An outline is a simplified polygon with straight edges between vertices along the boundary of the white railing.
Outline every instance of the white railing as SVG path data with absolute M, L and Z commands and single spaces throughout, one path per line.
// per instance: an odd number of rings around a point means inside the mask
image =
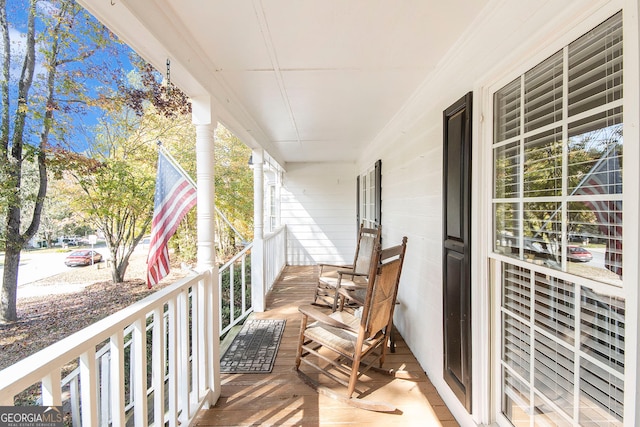
M 251 249 L 254 243 L 250 243 L 241 251 L 219 269 L 220 321 L 220 337 L 227 332 L 234 326 L 238 324 L 253 311 L 250 282 L 251 278 L 250 266 L 251 267 L 250 259 Z
M 219 300 L 217 287 L 213 286 L 213 274 L 210 270 L 182 280 L 62 340 L 0 372 L 0 406 L 12 406 L 16 396 L 36 384 L 41 383 L 41 405 L 58 406 L 68 403 L 74 425 L 93 426 L 104 425 L 123 426 L 132 422 L 136 426 L 161 425 L 153 420 L 162 420 L 170 426 L 189 425 L 201 407 L 214 403 L 219 395 L 219 375 L 217 367 L 219 359 L 219 307 L 214 301 Z M 64 369 L 74 370 L 76 365 L 80 375 L 66 375 L 63 388 L 61 378 Z
M 62 340 L 0 372 L 0 406 L 12 406 L 17 395 L 40 383 L 41 391 L 40 404 L 47 406 L 67 405 L 73 426 L 115 426 L 156 424 L 153 420 L 163 419 L 169 426 L 188 425 L 202 406 L 215 402 L 220 393 L 215 388 L 219 357 L 219 338 L 253 311 L 250 281 L 251 277 L 250 267 L 251 243 L 219 269 L 218 286 L 213 285 L 212 270 L 188 277 Z M 286 264 L 286 228 L 282 227 L 275 232 L 268 234 L 264 240 L 265 294 L 269 291 Z
M 282 226 L 274 232 L 265 235 L 264 242 L 265 246 L 264 251 L 264 264 L 265 290 L 265 294 L 270 290 L 282 271 L 286 265 L 286 226 Z

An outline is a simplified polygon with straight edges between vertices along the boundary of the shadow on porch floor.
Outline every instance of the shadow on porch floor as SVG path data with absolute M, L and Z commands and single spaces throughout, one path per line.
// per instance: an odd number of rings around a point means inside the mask
M 393 379 L 375 373 L 367 399 L 387 401 L 397 406 L 397 413 L 378 413 L 355 408 L 318 394 L 301 380 L 293 369 L 301 317 L 297 307 L 312 300 L 318 272 L 314 267 L 288 267 L 284 270 L 267 299 L 267 311 L 253 314 L 253 318 L 283 319 L 287 322 L 272 374 L 223 374 L 221 396 L 214 408 L 201 411 L 193 425 L 207 426 L 288 425 L 317 426 L 333 424 L 367 426 L 459 426 L 401 337 L 396 333 L 397 348 L 395 353 L 389 353 L 384 367 L 397 369 L 404 365 L 418 380 Z

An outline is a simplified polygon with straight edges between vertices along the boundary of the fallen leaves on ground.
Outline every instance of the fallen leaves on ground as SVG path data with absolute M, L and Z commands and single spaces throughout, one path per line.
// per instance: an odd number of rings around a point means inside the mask
M 0 369 L 7 367 L 44 348 L 68 336 L 154 292 L 158 289 L 149 290 L 144 282 L 140 280 L 132 280 L 121 283 L 102 282 L 87 287 L 77 293 L 53 295 L 46 297 L 35 297 L 22 300 L 18 305 L 18 321 L 11 324 L 0 325 Z
M 144 280 L 137 278 L 118 283 L 107 281 L 98 282 L 71 293 L 64 293 L 18 299 L 17 309 L 19 321 L 9 324 L 0 324 L 0 370 L 5 368 L 70 335 L 126 307 L 175 281 L 184 274 L 177 268 L 168 277 L 152 289 L 148 289 Z M 36 286 L 60 286 L 62 274 L 37 282 Z M 91 267 L 84 267 L 75 273 L 76 278 L 79 274 L 92 275 Z M 132 273 L 130 277 L 141 276 Z

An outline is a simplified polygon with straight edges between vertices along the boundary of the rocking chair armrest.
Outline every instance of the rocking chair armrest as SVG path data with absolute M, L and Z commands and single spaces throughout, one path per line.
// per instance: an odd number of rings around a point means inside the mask
M 309 305 L 298 306 L 299 311 L 304 315 L 318 322 L 325 324 L 325 325 L 338 328 L 356 332 L 352 327 L 329 316 L 323 312 L 319 310 L 313 306 Z
M 325 267 L 324 266 L 328 267 L 345 268 L 350 268 L 354 267 L 352 265 L 340 264 L 322 263 L 318 263 L 317 265 L 321 267 Z
M 344 275 L 355 276 L 364 277 L 368 276 L 368 273 L 360 273 L 351 271 L 343 270 L 338 270 L 337 273 L 340 276 Z
M 361 277 L 367 279 L 368 275 L 367 273 L 361 273 L 345 271 L 338 270 L 339 280 L 338 279 L 337 289 L 343 288 L 354 289 L 360 288 L 362 287 L 366 288 L 366 281 L 363 283 L 356 283 L 355 280 L 356 277 Z M 345 275 L 351 277 L 351 281 L 347 281 L 346 283 L 342 283 L 343 277 Z
M 316 264 L 320 267 L 320 271 L 322 272 L 322 270 L 326 267 L 334 268 L 353 269 L 353 265 L 339 264 L 321 263 Z

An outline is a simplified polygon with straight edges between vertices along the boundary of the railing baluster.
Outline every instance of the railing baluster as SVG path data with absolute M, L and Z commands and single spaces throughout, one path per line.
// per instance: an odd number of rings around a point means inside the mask
M 168 341 L 167 345 L 168 349 L 168 385 L 169 427 L 178 427 L 178 391 L 177 378 L 178 362 L 177 339 L 177 314 L 178 308 L 175 297 L 168 301 Z
M 46 376 L 42 380 L 41 386 L 42 394 L 42 402 L 43 406 L 58 406 L 62 405 L 61 390 L 61 372 L 59 368 L 58 369 L 54 369 Z
M 247 274 L 246 267 L 246 257 L 242 257 L 241 262 L 241 289 L 242 295 L 241 299 L 242 303 L 242 313 L 243 315 L 246 311 L 246 278 Z
M 190 340 L 191 344 L 191 380 L 192 386 L 191 390 L 197 401 L 200 399 L 200 375 L 199 371 L 200 363 L 200 351 L 199 332 L 201 324 L 198 310 L 200 307 L 199 285 L 195 284 L 193 285 L 191 295 L 191 302 L 189 314 L 189 318 L 191 322 Z
M 152 364 L 153 390 L 154 398 L 153 402 L 154 408 L 154 426 L 164 425 L 165 407 L 164 399 L 165 395 L 165 389 L 164 385 L 165 379 L 165 364 L 166 344 L 165 340 L 166 334 L 165 330 L 164 309 L 164 304 L 153 311 L 153 329 Z
M 197 364 L 195 365 L 198 370 L 198 387 L 194 389 L 198 392 L 198 401 L 204 396 L 205 387 L 208 386 L 206 365 L 207 361 L 206 356 L 206 335 L 207 321 L 205 308 L 206 302 L 206 297 L 204 284 L 204 280 L 199 280 L 197 285 L 193 286 L 193 293 L 198 295 L 197 304 L 194 304 L 194 310 L 198 310 L 196 315 L 198 328 L 196 335 L 194 335 L 198 350 L 197 352 L 198 356 Z
M 221 326 L 221 330 L 226 332 L 227 325 L 223 324 L 223 319 L 222 314 L 223 310 L 222 308 L 223 294 L 224 296 L 223 289 L 223 278 L 222 280 L 223 274 L 221 273 L 218 277 L 218 282 L 217 286 L 218 290 L 219 300 L 220 309 L 218 315 L 219 313 L 219 323 Z M 223 333 L 222 331 L 221 334 Z
M 189 300 L 188 293 L 188 289 L 182 291 L 178 298 L 178 341 L 179 365 L 180 373 L 178 377 L 178 402 L 179 408 L 182 412 L 180 419 L 183 424 L 189 417 L 190 398 L 189 397 L 189 344 L 189 327 L 188 306 Z
M 126 404 L 125 411 L 129 409 L 133 406 L 134 402 L 134 396 L 133 389 L 135 378 L 135 365 L 134 361 L 135 355 L 135 347 L 133 344 L 133 331 L 131 328 L 131 332 L 125 336 L 125 339 L 128 335 L 129 339 L 125 343 L 125 350 L 128 346 L 129 352 L 127 357 L 128 359 L 128 365 L 129 369 L 128 376 L 129 381 L 128 384 L 128 400 L 125 401 Z M 126 371 L 124 375 L 127 375 Z M 125 393 L 126 396 L 126 390 Z
M 212 392 L 209 397 L 208 405 L 214 405 L 220 395 L 220 360 L 221 356 L 220 351 L 220 337 L 219 332 L 221 327 L 218 319 L 220 310 L 219 303 L 220 299 L 213 281 L 205 278 L 204 285 L 206 300 L 206 312 L 205 323 L 207 326 L 207 347 L 208 354 L 207 358 L 208 374 L 208 387 Z M 205 274 L 211 274 L 210 271 Z
M 125 410 L 124 363 L 124 336 L 123 332 L 120 328 L 116 333 L 111 336 L 109 345 L 110 349 L 109 353 L 111 362 L 110 376 L 111 386 L 110 384 L 111 400 L 111 417 L 112 427 L 125 427 Z
M 83 426 L 98 426 L 97 383 L 97 374 L 95 354 L 95 347 L 91 346 L 88 350 L 81 354 L 79 359 L 80 363 L 80 380 L 81 400 L 82 408 L 81 413 Z
M 133 367 L 134 367 L 133 397 L 134 405 L 134 418 L 136 427 L 145 427 L 148 425 L 147 406 L 147 383 L 146 342 L 146 317 L 144 316 L 135 321 L 133 325 L 132 349 L 134 353 Z
M 70 401 L 72 420 L 72 427 L 79 427 L 82 425 L 81 421 L 80 408 L 80 404 L 79 383 L 78 376 L 75 376 L 71 381 L 69 385 L 70 387 Z
M 229 298 L 230 320 L 230 324 L 235 324 L 235 296 L 234 292 L 235 286 L 235 263 L 232 263 L 229 268 L 230 273 L 229 276 Z
M 98 391 L 99 389 L 99 400 L 100 404 L 99 409 L 99 413 L 102 426 L 109 426 L 110 413 L 109 409 L 110 405 L 110 367 L 109 354 L 107 353 L 99 357 L 100 363 L 100 377 Z

